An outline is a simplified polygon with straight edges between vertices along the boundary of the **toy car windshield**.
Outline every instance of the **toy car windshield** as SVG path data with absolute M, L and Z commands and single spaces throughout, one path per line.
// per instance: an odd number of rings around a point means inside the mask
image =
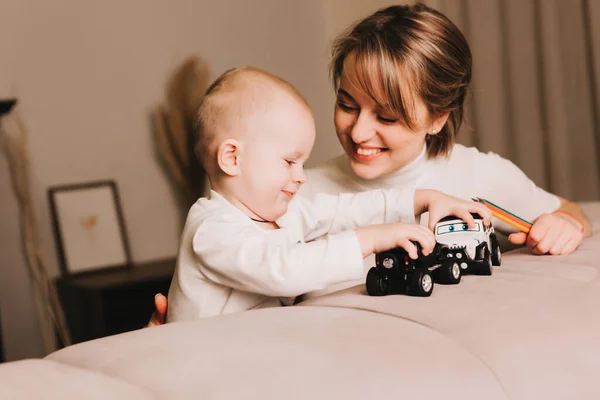
M 477 232 L 481 231 L 481 226 L 480 222 L 476 220 L 475 223 L 475 227 L 471 228 L 468 227 L 467 223 L 462 221 L 458 222 L 454 222 L 438 224 L 436 230 L 436 235 L 440 235 L 450 233 L 466 231 L 473 231 Z

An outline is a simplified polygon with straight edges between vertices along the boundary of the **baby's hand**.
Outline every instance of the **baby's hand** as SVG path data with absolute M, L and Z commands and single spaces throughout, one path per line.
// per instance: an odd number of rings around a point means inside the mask
M 471 213 L 480 214 L 486 226 L 490 224 L 492 215 L 490 210 L 482 204 L 472 201 L 468 201 L 436 191 L 432 191 L 429 195 L 429 200 L 427 206 L 429 213 L 429 221 L 428 223 L 429 229 L 434 230 L 436 224 L 444 217 L 451 215 L 461 219 L 467 223 L 470 228 L 475 228 L 475 223 Z
M 425 227 L 416 224 L 390 223 L 391 224 L 376 225 L 358 228 L 354 230 L 360 242 L 363 258 L 373 253 L 377 253 L 395 248 L 400 247 L 406 250 L 412 259 L 418 259 L 417 248 L 413 242 L 419 242 L 422 248 L 423 255 L 427 255 L 433 251 L 436 242 L 433 233 Z
M 384 251 L 393 248 L 400 247 L 407 251 L 411 259 L 418 259 L 418 253 L 417 248 L 413 242 L 418 242 L 421 246 L 422 254 L 425 256 L 432 252 L 436 244 L 435 236 L 432 231 L 421 225 L 413 224 L 395 223 L 397 224 L 391 224 L 395 234 L 395 244 L 389 248 L 378 250 L 376 252 Z
M 146 327 L 150 327 L 157 326 L 165 324 L 166 320 L 167 304 L 167 297 L 166 297 L 160 293 L 156 294 L 154 299 L 155 305 L 155 310 L 151 317 L 151 318 Z

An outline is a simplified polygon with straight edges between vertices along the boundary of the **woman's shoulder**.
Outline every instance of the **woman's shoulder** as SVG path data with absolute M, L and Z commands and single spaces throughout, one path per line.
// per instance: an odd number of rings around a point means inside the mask
M 493 152 L 489 152 L 485 153 L 474 147 L 469 147 L 455 143 L 451 152 L 447 157 L 441 156 L 432 159 L 428 159 L 424 171 L 425 179 L 429 182 L 437 182 L 433 185 L 446 185 L 446 182 L 453 181 L 456 185 L 456 179 L 464 181 L 466 185 L 470 185 L 474 182 L 492 182 L 497 176 L 507 177 L 511 179 L 521 177 L 522 173 L 515 164 Z
M 486 153 L 482 152 L 475 147 L 471 147 L 465 146 L 461 144 L 455 144 L 452 149 L 448 157 L 450 161 L 457 162 L 468 160 L 476 159 L 478 158 L 485 157 Z
M 435 159 L 436 163 L 445 167 L 466 168 L 487 168 L 485 167 L 495 168 L 505 164 L 512 164 L 510 161 L 493 152 L 483 152 L 475 147 L 469 147 L 459 144 L 455 144 L 447 158 L 442 156 Z

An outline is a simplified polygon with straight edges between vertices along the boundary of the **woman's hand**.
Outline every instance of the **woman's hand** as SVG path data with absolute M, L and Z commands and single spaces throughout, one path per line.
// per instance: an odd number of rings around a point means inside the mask
M 508 239 L 511 243 L 519 245 L 525 245 L 532 250 L 532 254 L 543 255 L 541 254 L 562 255 L 570 254 L 577 249 L 584 237 L 581 225 L 568 216 L 560 213 L 554 214 L 543 214 L 535 220 L 529 234 L 521 232 L 511 234 Z
M 158 326 L 164 324 L 166 320 L 167 306 L 168 304 L 167 297 L 159 293 L 155 295 L 155 310 L 151 317 L 149 322 L 145 327 L 149 327 Z
M 475 213 L 481 216 L 486 226 L 490 224 L 492 215 L 490 210 L 482 204 L 472 201 L 468 201 L 433 190 L 417 190 L 415 194 L 415 204 L 420 203 L 429 213 L 429 218 L 428 225 L 429 229 L 433 231 L 437 223 L 444 217 L 451 215 L 461 219 L 467 223 L 470 228 L 475 228 L 475 223 L 471 213 Z M 421 211 L 414 214 L 420 214 L 425 210 L 416 208 L 415 211 Z

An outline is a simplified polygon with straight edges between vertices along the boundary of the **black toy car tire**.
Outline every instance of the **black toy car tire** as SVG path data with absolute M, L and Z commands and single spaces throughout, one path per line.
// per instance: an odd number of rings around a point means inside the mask
M 484 247 L 484 255 L 483 259 L 478 267 L 476 268 L 475 273 L 478 275 L 485 275 L 487 276 L 492 275 L 492 257 L 490 253 L 488 246 Z
M 383 296 L 387 294 L 388 290 L 388 284 L 381 273 L 377 269 L 376 267 L 372 267 L 368 272 L 366 281 L 366 285 L 367 293 L 371 296 Z
M 491 262 L 493 266 L 500 266 L 502 257 L 501 251 L 499 245 L 498 240 L 495 234 L 491 234 L 490 236 L 492 253 L 491 256 Z
M 441 265 L 441 266 L 435 270 L 438 271 L 437 276 L 439 283 L 446 284 L 456 284 L 460 283 L 462 274 L 461 268 L 459 262 L 449 262 Z
M 415 271 L 411 277 L 410 288 L 410 293 L 415 296 L 427 297 L 431 295 L 434 286 L 434 282 L 432 278 L 430 273 L 426 271 Z

